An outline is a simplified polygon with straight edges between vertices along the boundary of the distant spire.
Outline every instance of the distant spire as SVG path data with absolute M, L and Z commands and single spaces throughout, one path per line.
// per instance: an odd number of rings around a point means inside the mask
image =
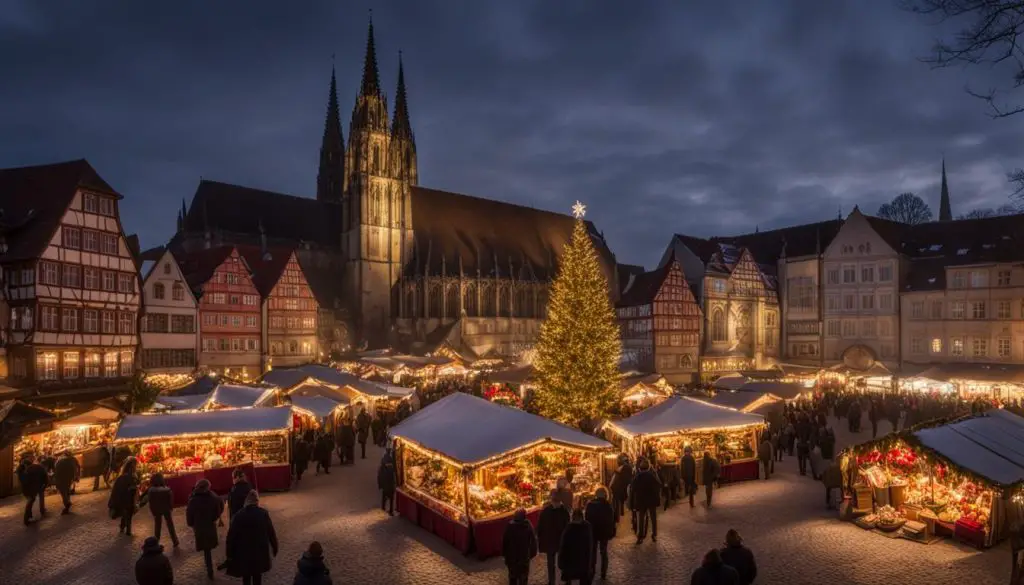
M 325 124 L 320 155 L 320 161 L 317 182 L 317 200 L 340 202 L 342 197 L 344 174 L 344 143 L 339 110 L 335 70 L 332 64 L 332 70 Z
M 407 94 L 404 76 L 404 69 L 401 50 L 399 52 L 399 61 L 398 78 L 395 102 L 395 107 L 391 132 L 393 136 L 400 138 L 413 139 L 413 133 L 411 127 L 407 101 Z
M 371 8 L 369 24 L 363 75 L 361 86 L 361 96 L 376 95 L 380 93 L 380 83 L 376 57 L 372 17 L 372 10 Z
M 951 209 L 950 197 L 948 188 L 944 156 L 942 160 L 941 183 L 939 221 L 950 221 L 953 219 Z

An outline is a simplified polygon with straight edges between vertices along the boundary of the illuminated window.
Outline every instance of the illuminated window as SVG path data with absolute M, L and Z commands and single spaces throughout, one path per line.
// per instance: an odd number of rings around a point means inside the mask
M 987 343 L 988 340 L 983 338 L 974 338 L 972 341 L 972 357 L 986 357 L 988 352 L 987 348 L 988 344 Z
M 1011 349 L 1011 342 L 1010 338 L 999 338 L 997 341 L 997 351 L 998 357 L 1002 358 L 1006 358 L 1010 357 Z
M 964 356 L 964 339 L 955 337 L 950 339 L 950 354 L 954 356 Z
M 712 340 L 717 342 L 720 341 L 726 341 L 726 322 L 724 312 L 719 308 L 715 308 L 712 314 Z
M 931 341 L 931 353 L 938 354 L 942 352 L 942 340 L 939 338 L 933 338 Z
M 38 353 L 36 363 L 36 377 L 40 380 L 57 380 L 58 355 L 55 353 Z
M 184 300 L 184 289 L 183 285 L 179 282 L 175 282 L 172 286 L 172 299 L 176 301 L 180 301 Z
M 120 355 L 120 374 L 125 377 L 133 375 L 133 352 L 129 351 L 122 351 Z
M 74 379 L 79 377 L 80 368 L 79 363 L 80 357 L 78 352 L 65 352 L 63 355 L 63 379 Z
M 103 376 L 107 378 L 113 378 L 118 376 L 118 352 L 106 352 L 103 357 Z

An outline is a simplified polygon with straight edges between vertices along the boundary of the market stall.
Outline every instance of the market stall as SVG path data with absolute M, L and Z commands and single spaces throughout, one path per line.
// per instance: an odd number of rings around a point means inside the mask
M 289 433 L 292 423 L 292 407 L 283 406 L 263 408 L 228 409 L 169 415 L 130 415 L 122 421 L 115 436 L 114 445 L 129 447 L 137 458 L 144 476 L 157 472 L 165 473 L 169 487 L 174 491 L 176 504 L 184 504 L 196 481 L 203 477 L 209 478 L 217 493 L 225 493 L 231 486 L 230 476 L 232 468 L 251 465 L 249 477 L 260 491 L 286 490 L 290 488 L 291 478 L 289 460 Z
M 273 399 L 277 391 L 274 387 L 239 385 L 235 384 L 219 384 L 214 389 L 203 408 L 208 410 L 230 408 L 249 408 L 264 405 Z
M 719 391 L 712 397 L 705 399 L 707 403 L 734 409 L 746 413 L 762 412 L 780 404 L 784 401 L 780 397 L 768 392 L 740 391 L 733 392 L 727 391 Z
M 688 397 L 671 397 L 659 404 L 623 420 L 605 422 L 603 428 L 613 443 L 621 445 L 624 451 L 634 457 L 642 455 L 655 458 L 660 462 L 676 464 L 687 446 L 691 447 L 695 458 L 701 459 L 706 451 L 718 459 L 721 465 L 720 482 L 724 483 L 759 478 L 758 461 L 756 457 L 758 436 L 766 425 L 763 416 L 747 413 Z M 698 463 L 698 475 L 701 467 Z
M 572 469 L 574 492 L 578 498 L 585 499 L 603 483 L 604 461 L 612 446 L 605 441 L 537 416 L 463 393 L 454 393 L 423 409 L 390 430 L 395 440 L 399 482 L 396 504 L 400 514 L 441 537 L 465 553 L 474 548 L 481 559 L 501 553 L 502 534 L 510 516 L 519 506 L 526 508 L 532 522 L 536 523 L 540 507 L 559 478 Z
M 745 384 L 749 382 L 747 378 L 739 374 L 727 374 L 718 378 L 712 382 L 712 387 L 717 390 L 724 390 L 733 391 L 737 390 Z
M 77 459 L 81 467 L 83 477 L 91 477 L 103 473 L 100 451 L 103 445 L 111 441 L 118 421 L 122 417 L 122 413 L 112 408 L 90 405 L 65 413 L 63 417 L 53 421 L 51 426 L 41 432 L 25 434 L 14 448 L 15 465 L 28 453 L 55 458 L 69 450 Z
M 935 365 L 924 370 L 911 377 L 904 378 L 900 383 L 901 388 L 920 393 L 935 393 L 948 394 L 955 393 L 965 400 L 984 399 L 1006 403 L 1012 400 L 1024 400 L 1024 366 L 1012 364 L 957 363 Z
M 776 397 L 781 400 L 789 402 L 812 397 L 813 392 L 801 384 L 788 382 L 774 381 L 755 381 L 746 383 L 737 390 L 740 392 L 745 392 L 759 394 L 769 394 Z
M 345 416 L 344 411 L 349 402 L 342 402 L 323 396 L 314 394 L 306 395 L 299 393 L 290 395 L 287 400 L 291 403 L 293 410 L 293 428 L 298 431 L 315 430 L 324 429 L 333 434 L 338 419 Z
M 673 390 L 664 377 L 659 374 L 648 374 L 632 373 L 621 378 L 620 385 L 622 392 L 621 402 L 630 409 L 647 407 L 656 404 L 671 395 Z
M 198 394 L 196 395 L 164 395 L 158 396 L 154 403 L 153 410 L 161 412 L 174 413 L 196 412 L 203 409 L 209 401 L 211 394 Z
M 15 445 L 24 434 L 30 434 L 48 428 L 55 416 L 51 411 L 16 400 L 0 401 L 0 498 L 15 493 L 15 469 L 18 463 L 14 456 Z
M 854 510 L 861 515 L 854 521 L 863 528 L 920 542 L 933 542 L 944 537 L 951 537 L 979 548 L 989 547 L 1006 536 L 1010 525 L 1020 521 L 1024 481 L 1024 419 L 1004 410 L 993 410 L 986 413 L 946 423 L 935 421 L 849 449 L 840 455 L 846 488 L 852 493 Z

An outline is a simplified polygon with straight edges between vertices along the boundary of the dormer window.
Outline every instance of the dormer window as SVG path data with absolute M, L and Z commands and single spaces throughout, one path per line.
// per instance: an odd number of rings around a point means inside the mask
M 116 215 L 116 206 L 114 198 L 101 197 L 99 200 L 99 214 L 112 217 Z

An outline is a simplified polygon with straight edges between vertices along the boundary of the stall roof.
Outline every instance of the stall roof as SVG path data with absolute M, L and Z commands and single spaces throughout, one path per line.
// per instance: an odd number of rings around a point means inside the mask
M 293 405 L 301 410 L 307 411 L 320 418 L 327 417 L 338 408 L 345 405 L 341 403 L 326 397 L 317 395 L 309 396 L 298 396 L 292 395 L 291 400 Z
M 661 386 L 667 383 L 665 379 L 661 374 L 655 373 L 632 373 L 628 375 L 623 375 L 620 379 L 620 386 L 624 389 L 628 389 L 638 384 L 650 386 Z
M 296 397 L 310 397 L 317 396 L 329 399 L 340 404 L 346 405 L 350 403 L 349 398 L 340 390 L 330 386 L 325 385 L 315 380 L 311 380 L 293 388 L 289 393 L 293 400 Z
M 706 399 L 706 402 L 716 405 L 731 408 L 742 411 L 756 402 L 765 398 L 767 405 L 782 400 L 777 396 L 771 393 L 755 392 L 747 392 L 743 391 L 733 392 L 718 392 L 714 397 Z
M 763 424 L 765 420 L 762 416 L 740 412 L 732 408 L 712 404 L 689 397 L 670 397 L 659 404 L 646 409 L 626 419 L 612 422 L 611 424 L 634 435 L 642 435 L 668 433 L 672 432 Z
M 934 365 L 919 373 L 915 377 L 945 382 L 955 379 L 980 381 L 982 382 L 1024 384 L 1024 366 L 1011 364 L 957 363 Z
M 512 384 L 524 384 L 531 380 L 534 370 L 532 365 L 526 365 L 493 372 L 488 374 L 488 378 L 491 382 Z
M 189 435 L 199 435 L 248 433 L 289 429 L 291 424 L 291 408 L 287 406 L 276 407 L 239 409 L 229 409 L 191 413 L 156 415 L 129 415 L 121 423 L 115 436 L 116 441 L 132 441 Z
M 995 410 L 988 413 L 945 425 L 919 430 L 913 433 L 923 446 L 931 449 L 954 464 L 971 471 L 1003 487 L 1024 481 L 1024 419 L 1003 410 Z
M 276 389 L 271 388 L 225 384 L 219 384 L 210 396 L 210 402 L 231 408 L 246 408 L 258 405 L 268 394 L 272 394 Z
M 713 382 L 712 386 L 716 388 L 720 388 L 734 391 L 739 389 L 748 382 L 746 377 L 736 374 L 738 375 L 729 375 L 720 377 Z
M 202 394 L 198 395 L 166 395 L 160 396 L 156 399 L 156 403 L 166 407 L 173 411 L 188 410 L 198 410 L 205 406 L 210 397 L 210 394 Z
M 285 389 L 289 389 L 303 383 L 311 377 L 309 373 L 299 369 L 285 368 L 287 369 L 273 369 L 267 372 L 262 376 L 261 381 L 265 383 Z
M 53 423 L 58 427 L 89 425 L 102 425 L 117 422 L 121 417 L 121 413 L 113 409 L 100 406 L 96 407 L 59 421 Z
M 884 377 L 892 375 L 892 371 L 879 362 L 875 362 L 868 368 L 863 370 L 850 367 L 841 363 L 828 368 L 829 371 L 857 377 Z
M 766 393 L 774 395 L 785 400 L 793 400 L 808 389 L 803 386 L 796 383 L 761 381 L 763 382 L 750 382 L 740 387 L 739 391 L 743 392 Z
M 427 449 L 440 453 L 465 464 L 472 464 L 545 440 L 589 448 L 611 448 L 608 442 L 552 421 L 515 408 L 504 406 L 460 392 L 456 392 L 424 408 L 391 429 L 392 435 L 417 444 Z
M 347 386 L 358 392 L 370 396 L 386 396 L 387 392 L 384 388 L 374 383 L 331 367 L 320 365 L 313 364 L 309 365 L 301 366 L 295 369 L 304 372 L 311 377 L 319 381 L 336 386 Z

